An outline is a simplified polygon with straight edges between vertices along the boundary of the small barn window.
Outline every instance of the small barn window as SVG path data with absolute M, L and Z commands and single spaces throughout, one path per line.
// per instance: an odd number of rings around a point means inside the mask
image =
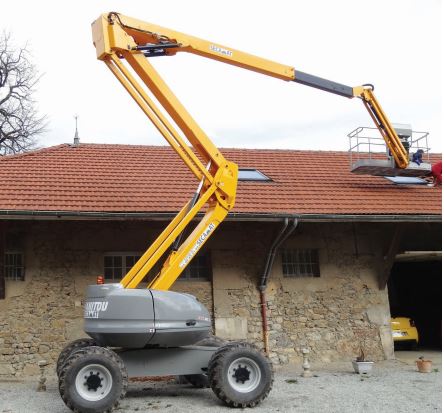
M 284 277 L 320 277 L 319 255 L 317 249 L 287 249 L 282 251 L 282 269 Z
M 140 257 L 142 255 L 135 253 L 109 253 L 104 256 L 104 274 L 105 280 L 110 281 L 120 281 L 126 273 L 130 270 Z
M 23 252 L 11 251 L 6 251 L 4 255 L 4 275 L 6 280 L 20 281 L 24 281 L 25 277 L 24 264 L 24 256 Z
M 211 280 L 212 274 L 211 257 L 209 251 L 204 253 L 199 253 L 195 256 L 182 273 L 178 280 L 193 280 L 204 281 Z

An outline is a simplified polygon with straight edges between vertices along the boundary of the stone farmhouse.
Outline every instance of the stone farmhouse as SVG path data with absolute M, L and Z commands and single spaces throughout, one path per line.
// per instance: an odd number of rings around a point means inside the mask
M 301 348 L 309 348 L 311 360 L 325 362 L 350 359 L 358 355 L 361 346 L 373 360 L 394 357 L 390 318 L 393 311 L 415 317 L 421 337 L 433 345 L 440 345 L 441 338 L 428 333 L 441 330 L 440 314 L 433 316 L 432 306 L 441 302 L 441 188 L 424 185 L 397 185 L 382 177 L 355 176 L 349 173 L 349 154 L 342 152 L 224 149 L 223 154 L 242 168 L 236 207 L 171 289 L 194 294 L 208 307 L 213 317 L 215 334 L 228 339 L 248 340 L 267 350 L 274 363 L 301 362 Z M 54 364 L 60 350 L 67 342 L 82 336 L 82 301 L 86 285 L 96 282 L 97 275 L 104 275 L 106 282 L 118 282 L 193 193 L 197 182 L 169 147 L 83 144 L 66 144 L 0 159 L 0 376 L 22 376 L 38 373 L 37 362 L 43 358 Z M 420 287 L 426 297 L 414 297 Z

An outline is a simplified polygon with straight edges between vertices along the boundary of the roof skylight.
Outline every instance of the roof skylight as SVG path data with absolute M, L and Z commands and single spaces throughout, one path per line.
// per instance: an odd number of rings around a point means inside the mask
M 397 185 L 426 185 L 429 183 L 425 180 L 417 177 L 411 177 L 397 176 L 395 177 L 383 177 L 386 179 Z
M 271 178 L 270 178 L 258 170 L 257 169 L 249 168 L 239 168 L 238 175 L 238 181 L 256 181 L 254 182 L 260 181 L 264 182 L 271 181 Z

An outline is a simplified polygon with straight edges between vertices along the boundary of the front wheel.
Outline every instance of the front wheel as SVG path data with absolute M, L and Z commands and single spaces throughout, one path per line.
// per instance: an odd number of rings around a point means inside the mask
M 62 398 L 65 403 L 72 411 L 82 413 L 94 413 L 111 412 L 118 404 L 121 398 L 125 396 L 128 383 L 128 376 L 123 363 L 119 356 L 114 352 L 106 348 L 95 346 L 91 346 L 74 353 L 66 360 L 59 378 L 59 391 Z
M 246 343 L 230 343 L 227 345 L 223 346 L 216 351 L 209 362 L 208 373 L 210 385 L 217 397 L 230 407 L 253 407 L 263 401 L 268 395 L 271 390 L 273 383 L 273 370 L 269 359 L 253 346 Z

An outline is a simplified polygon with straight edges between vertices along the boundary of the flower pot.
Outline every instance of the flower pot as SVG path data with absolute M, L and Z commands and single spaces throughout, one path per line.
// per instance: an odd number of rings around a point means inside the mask
M 432 370 L 432 361 L 430 360 L 417 360 L 416 363 L 419 372 L 422 373 L 430 373 Z
M 361 374 L 368 374 L 371 372 L 374 362 L 370 361 L 352 361 L 352 364 L 355 372 Z

